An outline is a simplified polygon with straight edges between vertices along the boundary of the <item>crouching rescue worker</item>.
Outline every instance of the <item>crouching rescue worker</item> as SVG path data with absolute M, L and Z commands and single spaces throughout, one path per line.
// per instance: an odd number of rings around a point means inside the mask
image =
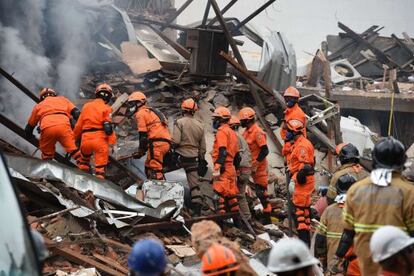
M 210 246 L 202 257 L 202 261 L 201 268 L 203 276 L 235 276 L 240 266 L 233 252 L 228 248 L 224 246 L 217 243 L 215 243 Z
M 239 168 L 236 168 L 237 172 L 237 182 L 240 195 L 240 199 L 239 202 L 241 214 L 248 220 L 251 220 L 251 215 L 248 203 L 246 196 L 246 190 L 249 184 L 249 179 L 251 175 L 251 155 L 249 147 L 246 141 L 243 136 L 239 133 L 240 121 L 237 116 L 232 116 L 229 122 L 230 127 L 234 130 L 237 136 L 240 156 L 240 161 Z
M 183 101 L 181 107 L 183 117 L 177 120 L 175 123 L 173 131 L 173 147 L 175 148 L 175 152 L 179 155 L 179 161 L 186 172 L 187 180 L 190 188 L 191 196 L 191 208 L 195 215 L 201 215 L 201 210 L 204 204 L 204 202 L 198 182 L 199 176 L 205 176 L 207 169 L 207 163 L 205 159 L 206 147 L 204 128 L 201 122 L 193 117 L 198 108 L 196 102 L 191 98 Z
M 350 174 L 344 174 L 337 179 L 336 186 L 336 191 L 337 195 L 335 199 L 335 204 L 330 205 L 322 214 L 315 241 L 315 254 L 321 261 L 325 268 L 327 263 L 331 263 L 335 255 L 344 227 L 342 213 L 346 197 L 346 193 L 351 186 L 356 182 L 356 178 Z M 346 261 L 341 272 L 345 271 L 344 275 L 351 276 L 361 276 L 357 258 L 351 247 L 345 256 Z
M 223 214 L 227 211 L 231 212 L 235 212 L 239 211 L 238 194 L 239 193 L 236 182 L 236 172 L 235 165 L 238 167 L 240 161 L 238 151 L 239 153 L 238 141 L 236 133 L 230 128 L 229 123 L 231 116 L 230 111 L 225 107 L 217 107 L 213 114 L 213 128 L 217 130 L 214 143 L 213 145 L 212 158 L 214 166 L 213 173 L 213 188 L 218 198 L 217 207 L 219 213 Z
M 130 270 L 130 276 L 141 276 L 143 275 L 158 276 L 166 275 L 164 274 L 167 264 L 167 259 L 163 245 L 159 241 L 152 239 L 144 239 L 135 243 L 133 247 L 131 252 L 128 257 L 128 266 Z
M 349 143 L 342 143 L 336 146 L 336 154 L 339 161 L 341 165 L 333 175 L 330 181 L 327 193 L 327 198 L 328 204 L 332 204 L 337 196 L 336 189 L 336 183 L 339 177 L 345 174 L 351 174 L 355 177 L 357 181 L 361 180 L 370 175 L 359 163 L 359 152 L 357 148 L 353 144 Z
M 128 99 L 128 115 L 135 114 L 135 118 L 137 123 L 139 135 L 139 145 L 138 152 L 134 158 L 140 158 L 147 153 L 147 158 L 145 164 L 145 172 L 148 179 L 161 180 L 165 179 L 163 169 L 164 156 L 170 151 L 171 137 L 168 127 L 168 123 L 166 117 L 159 110 L 150 107 L 146 105 L 147 101 L 145 94 L 139 91 L 136 91 L 131 94 Z
M 110 85 L 104 83 L 97 86 L 95 91 L 96 99 L 87 103 L 83 106 L 81 114 L 74 130 L 76 140 L 80 140 L 81 145 L 80 148 L 81 156 L 78 168 L 84 171 L 90 171 L 90 160 L 92 155 L 94 155 L 94 161 L 95 175 L 100 178 L 105 178 L 105 172 L 109 157 L 109 145 L 116 145 L 116 136 L 113 129 L 111 115 L 112 109 L 108 104 L 113 95 L 112 89 Z
M 291 181 L 290 188 L 292 196 L 292 202 L 295 208 L 296 222 L 296 226 L 299 238 L 309 246 L 310 246 L 310 228 L 311 220 L 310 216 L 311 212 L 310 208 L 311 204 L 311 196 L 314 190 L 315 183 L 314 170 L 314 148 L 310 141 L 303 135 L 303 130 L 304 126 L 302 122 L 298 120 L 291 120 L 287 122 L 288 133 L 292 138 L 292 150 L 289 158 L 287 161 Z
M 261 129 L 255 121 L 255 111 L 249 107 L 245 107 L 239 111 L 238 117 L 242 126 L 245 130 L 243 136 L 247 143 L 251 152 L 252 164 L 251 171 L 256 190 L 256 194 L 260 201 L 263 208 L 263 213 L 268 214 L 273 210 L 268 199 L 267 186 L 268 188 L 268 167 L 267 156 L 269 152 L 267 145 L 266 136 L 265 132 Z
M 387 137 L 382 139 L 376 144 L 372 153 L 373 162 L 372 164 L 374 169 L 368 177 L 356 183 L 348 190 L 343 214 L 344 218 L 344 230 L 335 257 L 330 266 L 332 272 L 341 263 L 346 253 L 354 241 L 354 250 L 357 256 L 361 270 L 362 276 L 378 275 L 379 269 L 379 265 L 374 263 L 369 248 L 370 238 L 375 230 L 384 225 L 392 225 L 400 228 L 408 232 L 410 236 L 414 236 L 414 187 L 411 182 L 406 181 L 401 175 L 406 160 L 405 149 L 401 142 L 391 137 Z
M 306 116 L 301 108 L 298 103 L 300 96 L 299 91 L 295 87 L 291 86 L 285 90 L 283 96 L 286 103 L 286 108 L 284 111 L 284 118 L 281 125 L 280 130 L 281 137 L 285 141 L 284 146 L 282 150 L 282 154 L 285 158 L 287 160 L 290 153 L 291 153 L 292 139 L 291 135 L 288 131 L 287 122 L 294 119 L 299 120 L 305 126 L 302 131 L 304 136 L 306 137 Z
M 75 139 L 71 124 L 71 119 L 76 120 L 78 119 L 80 112 L 76 106 L 66 98 L 62 96 L 57 96 L 57 94 L 52 88 L 42 88 L 39 95 L 40 101 L 33 109 L 31 115 L 25 128 L 25 133 L 28 138 L 33 137 L 33 131 L 37 124 L 39 124 L 40 134 L 39 147 L 41 151 L 43 160 L 53 159 L 55 154 L 55 146 L 58 141 L 68 154 L 67 156 L 76 160 L 77 161 L 80 156 L 79 151 L 75 143 Z

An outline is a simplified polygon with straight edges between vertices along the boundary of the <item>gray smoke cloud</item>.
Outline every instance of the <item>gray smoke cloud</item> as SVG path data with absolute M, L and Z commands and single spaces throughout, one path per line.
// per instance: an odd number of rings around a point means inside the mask
M 73 100 L 77 97 L 82 76 L 87 70 L 88 65 L 93 57 L 93 39 L 94 29 L 99 27 L 92 21 L 97 19 L 90 16 L 90 12 L 76 0 L 0 0 L 0 66 L 11 74 L 33 92 L 37 94 L 40 88 L 46 86 L 55 88 L 61 94 Z M 19 126 L 24 127 L 35 103 L 0 75 L 0 112 L 16 122 Z M 5 132 L 1 130 L 0 137 L 8 141 L 16 139 Z

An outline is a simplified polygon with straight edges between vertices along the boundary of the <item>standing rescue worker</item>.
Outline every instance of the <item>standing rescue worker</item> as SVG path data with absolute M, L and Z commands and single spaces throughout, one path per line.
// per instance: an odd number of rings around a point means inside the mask
M 239 149 L 240 159 L 241 157 L 239 168 L 237 168 L 237 180 L 238 188 L 240 192 L 240 198 L 239 202 L 241 214 L 248 220 L 251 220 L 251 215 L 249 207 L 246 196 L 246 189 L 249 184 L 249 179 L 251 175 L 251 166 L 252 162 L 250 150 L 248 145 L 246 141 L 243 136 L 239 133 L 240 121 L 237 116 L 231 116 L 229 123 L 230 127 L 234 130 L 237 136 Z
M 181 109 L 183 116 L 175 122 L 173 132 L 173 144 L 175 151 L 179 156 L 179 160 L 186 173 L 188 183 L 190 188 L 191 196 L 191 208 L 195 215 L 201 215 L 201 210 L 203 206 L 204 202 L 198 181 L 199 175 L 204 176 L 207 171 L 207 163 L 205 159 L 206 147 L 204 127 L 201 122 L 193 117 L 198 108 L 197 104 L 193 99 L 189 98 L 182 102 Z
M 67 153 L 69 158 L 71 157 L 76 160 L 78 160 L 80 156 L 79 151 L 75 143 L 75 139 L 71 124 L 71 119 L 76 120 L 78 119 L 80 112 L 76 106 L 66 98 L 62 96 L 57 96 L 57 94 L 52 88 L 42 88 L 39 95 L 40 101 L 33 109 L 31 115 L 25 128 L 25 133 L 28 138 L 33 137 L 33 131 L 37 124 L 39 124 L 40 134 L 39 147 L 42 153 L 42 159 L 44 160 L 53 159 L 55 154 L 55 146 L 58 141 L 61 144 Z
M 140 158 L 147 153 L 147 158 L 145 164 L 145 170 L 147 178 L 151 179 L 160 180 L 164 180 L 163 164 L 165 155 L 170 151 L 171 136 L 168 127 L 168 123 L 166 117 L 159 110 L 150 107 L 146 105 L 147 101 L 146 96 L 141 91 L 136 91 L 131 94 L 128 99 L 129 113 L 131 114 L 135 114 L 139 135 L 139 146 L 137 155 L 133 158 Z
M 238 115 L 241 125 L 245 129 L 243 136 L 249 147 L 252 159 L 252 169 L 251 167 L 252 177 L 255 185 L 256 193 L 263 207 L 263 213 L 269 214 L 272 210 L 271 204 L 268 200 L 268 195 L 267 191 L 268 183 L 268 163 L 266 158 L 269 153 L 269 150 L 267 146 L 266 136 L 265 132 L 261 129 L 255 121 L 255 112 L 251 107 L 246 107 L 241 109 Z
M 287 161 L 288 156 L 291 152 L 292 139 L 291 134 L 286 135 L 288 134 L 287 122 L 294 119 L 299 120 L 305 126 L 302 131 L 305 138 L 306 136 L 306 115 L 300 107 L 298 103 L 300 96 L 299 91 L 295 87 L 291 86 L 285 90 L 283 95 L 286 103 L 286 108 L 284 111 L 284 118 L 281 125 L 280 130 L 281 136 L 285 143 L 282 150 L 282 154 Z
M 289 158 L 287 161 L 291 181 L 290 188 L 292 196 L 292 202 L 295 208 L 296 221 L 296 225 L 299 238 L 309 246 L 310 246 L 310 216 L 311 212 L 310 208 L 311 204 L 311 196 L 314 190 L 315 183 L 314 170 L 314 148 L 312 144 L 303 134 L 304 124 L 300 121 L 295 119 L 287 122 L 287 126 L 288 130 L 287 135 L 292 135 L 292 150 Z
M 345 174 L 350 174 L 354 176 L 358 181 L 363 179 L 369 176 L 369 174 L 359 163 L 359 152 L 357 148 L 353 144 L 349 143 L 342 143 L 336 146 L 336 154 L 341 165 L 333 175 L 330 181 L 327 193 L 327 198 L 328 204 L 332 204 L 337 196 L 336 189 L 336 183 L 339 177 Z
M 412 238 L 399 228 L 392 226 L 383 226 L 375 231 L 370 241 L 370 249 L 374 262 L 379 263 L 382 269 L 381 276 L 410 276 L 414 271 L 414 238 Z
M 321 259 L 321 263 L 324 263 L 324 267 L 326 267 L 326 263 L 330 264 L 334 257 L 344 228 L 342 213 L 346 197 L 346 193 L 351 186 L 357 181 L 353 175 L 349 174 L 344 174 L 338 178 L 336 185 L 336 193 L 338 194 L 335 200 L 335 204 L 330 205 L 322 214 L 315 241 L 315 256 Z M 350 276 L 360 276 L 360 271 L 358 261 L 352 250 L 349 250 L 345 256 L 346 262 L 344 269 L 346 271 L 345 275 Z
M 363 276 L 377 275 L 379 270 L 379 266 L 373 262 L 369 250 L 369 244 L 371 236 L 375 230 L 384 225 L 392 225 L 400 228 L 408 232 L 412 237 L 414 234 L 414 187 L 411 182 L 406 181 L 401 175 L 406 160 L 405 149 L 401 142 L 392 137 L 388 137 L 380 140 L 375 146 L 372 154 L 374 170 L 371 173 L 370 177 L 362 180 L 355 184 L 348 190 L 343 214 L 345 221 L 344 229 L 336 254 L 335 258 L 330 266 L 330 270 L 335 272 L 354 240 L 354 249 L 360 265 Z
M 217 130 L 214 143 L 213 145 L 212 158 L 214 166 L 213 173 L 213 188 L 218 197 L 217 208 L 219 213 L 223 214 L 227 211 L 234 212 L 239 211 L 239 206 L 237 197 L 239 193 L 236 182 L 236 172 L 235 165 L 238 167 L 240 161 L 237 134 L 229 127 L 229 121 L 231 117 L 230 111 L 225 107 L 217 107 L 213 114 L 213 128 Z
M 90 160 L 92 155 L 94 154 L 94 159 L 95 175 L 100 178 L 105 178 L 105 172 L 109 157 L 109 145 L 116 145 L 116 136 L 113 129 L 111 115 L 112 109 L 108 104 L 113 95 L 111 86 L 106 83 L 104 83 L 97 86 L 95 91 L 96 99 L 87 103 L 83 106 L 81 114 L 74 130 L 76 140 L 80 140 L 81 145 L 80 147 L 81 157 L 78 165 L 79 169 L 86 171 L 90 171 Z

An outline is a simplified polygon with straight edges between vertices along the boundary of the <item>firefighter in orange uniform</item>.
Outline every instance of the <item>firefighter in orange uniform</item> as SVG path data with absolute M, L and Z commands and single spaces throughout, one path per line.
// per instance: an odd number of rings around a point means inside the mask
M 94 153 L 95 169 L 95 175 L 100 178 L 105 178 L 105 171 L 109 158 L 109 145 L 116 145 L 116 136 L 113 129 L 111 115 L 112 109 L 108 104 L 113 95 L 112 89 L 110 85 L 104 83 L 97 86 L 95 91 L 96 99 L 84 105 L 80 116 L 74 130 L 76 140 L 81 140 L 81 148 L 80 146 L 81 156 L 78 166 L 80 170 L 86 171 L 90 171 L 90 158 Z
M 75 143 L 75 140 L 70 121 L 72 119 L 77 120 L 80 113 L 79 109 L 75 107 L 75 105 L 66 98 L 62 96 L 57 96 L 57 93 L 53 90 L 49 88 L 43 88 L 40 92 L 40 102 L 34 107 L 31 115 L 25 128 L 26 137 L 33 137 L 33 131 L 38 122 L 41 131 L 40 136 L 39 147 L 42 153 L 42 159 L 45 160 L 54 158 L 55 152 L 55 146 L 58 141 L 60 143 L 68 154 L 68 157 L 73 157 L 76 161 L 79 157 L 79 151 Z
M 302 122 L 294 119 L 286 122 L 288 130 L 287 135 L 293 137 L 291 141 L 292 145 L 292 149 L 289 159 L 287 160 L 289 172 L 291 176 L 290 190 L 292 195 L 292 202 L 295 207 L 296 221 L 296 225 L 299 238 L 305 242 L 310 247 L 310 217 L 311 195 L 314 190 L 315 183 L 314 172 L 314 148 L 310 141 L 303 135 L 303 130 L 304 126 Z
M 145 94 L 139 91 L 136 91 L 131 94 L 128 99 L 128 114 L 135 114 L 139 135 L 139 145 L 138 152 L 134 158 L 140 158 L 147 153 L 147 158 L 145 164 L 146 177 L 150 179 L 161 180 L 165 179 L 163 171 L 163 166 L 164 156 L 170 151 L 171 138 L 166 117 L 158 110 L 147 106 L 146 104 L 147 100 Z
M 305 126 L 302 131 L 304 136 L 306 137 L 306 115 L 300 107 L 298 103 L 300 97 L 300 93 L 295 87 L 291 86 L 285 90 L 284 95 L 283 94 L 286 104 L 286 108 L 284 112 L 284 118 L 280 129 L 282 138 L 285 142 L 284 146 L 282 150 L 282 154 L 287 161 L 289 155 L 291 151 L 291 137 L 286 137 L 287 133 L 288 133 L 287 128 L 287 122 L 293 119 L 299 120 Z
M 213 145 L 212 158 L 214 166 L 213 173 L 213 188 L 218 197 L 218 212 L 223 214 L 227 211 L 234 212 L 239 210 L 239 206 L 237 197 L 239 192 L 236 181 L 236 173 L 235 164 L 237 168 L 240 162 L 237 134 L 230 128 L 229 123 L 231 116 L 230 111 L 224 107 L 217 107 L 213 114 L 213 128 L 217 130 L 214 143 Z
M 266 136 L 265 132 L 259 127 L 255 121 L 255 112 L 251 107 L 246 107 L 241 109 L 238 115 L 242 127 L 246 128 L 243 135 L 250 149 L 252 161 L 252 166 L 251 170 L 256 190 L 256 194 L 262 204 L 264 213 L 271 213 L 272 208 L 268 200 L 268 195 L 267 191 L 268 183 L 268 164 L 266 156 L 270 153 L 267 146 Z

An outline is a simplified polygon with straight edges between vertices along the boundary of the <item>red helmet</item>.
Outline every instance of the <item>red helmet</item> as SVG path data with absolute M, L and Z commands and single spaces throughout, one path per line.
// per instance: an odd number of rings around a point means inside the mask
M 53 89 L 49 88 L 42 88 L 40 91 L 39 96 L 41 100 L 42 100 L 48 96 L 56 96 L 57 94 Z
M 240 126 L 240 121 L 238 117 L 233 115 L 234 116 L 231 116 L 229 123 L 230 127 L 236 126 Z
M 139 91 L 136 91 L 131 94 L 130 94 L 128 98 L 128 102 L 130 102 L 137 101 L 141 103 L 145 103 L 147 99 L 146 98 L 145 94 L 143 92 Z
M 213 276 L 223 274 L 228 272 L 237 271 L 240 266 L 233 252 L 229 249 L 217 243 L 210 246 L 203 256 L 202 259 L 202 265 L 201 269 L 204 276 Z
M 248 107 L 245 107 L 240 110 L 238 114 L 238 118 L 241 120 L 247 120 L 254 119 L 255 117 L 256 112 L 252 108 Z
M 300 93 L 295 87 L 291 86 L 289 86 L 285 91 L 283 95 L 285 97 L 289 97 L 300 98 Z
M 230 119 L 231 118 L 231 114 L 228 108 L 222 106 L 217 108 L 216 108 L 212 116 L 216 118 L 226 119 Z
M 192 98 L 188 98 L 182 102 L 181 109 L 184 111 L 188 111 L 195 112 L 198 108 L 197 104 L 196 103 Z
M 287 126 L 289 130 L 296 132 L 300 132 L 304 128 L 304 124 L 299 120 L 294 119 L 287 121 Z

